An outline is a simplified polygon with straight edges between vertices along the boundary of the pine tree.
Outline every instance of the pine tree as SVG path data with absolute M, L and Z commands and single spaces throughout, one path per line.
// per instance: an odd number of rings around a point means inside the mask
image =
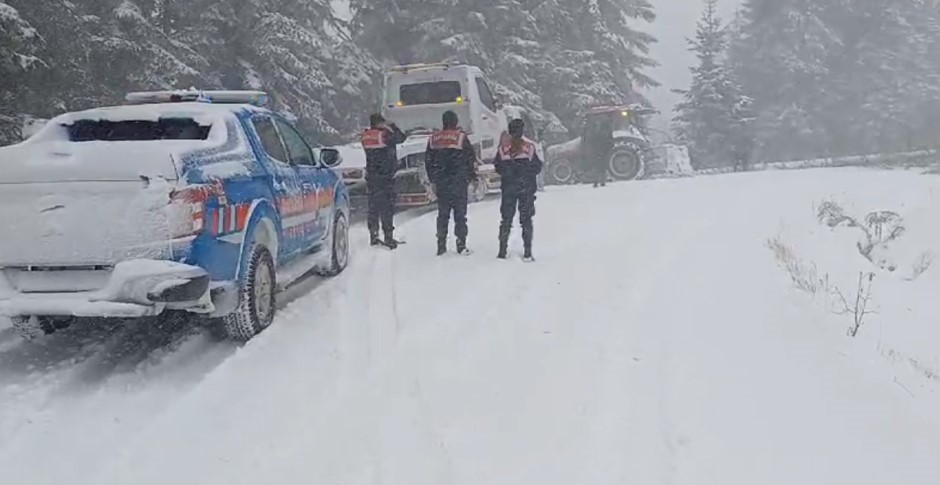
M 359 125 L 369 107 L 374 106 L 379 88 L 379 66 L 370 54 L 342 37 L 341 29 L 333 15 L 329 0 L 308 1 L 292 0 L 268 1 L 259 14 L 258 19 L 250 33 L 252 53 L 246 60 L 259 72 L 264 73 L 263 86 L 277 99 L 280 109 L 297 119 L 307 130 L 328 141 L 338 141 L 342 134 Z
M 209 60 L 192 47 L 180 41 L 173 33 L 169 35 L 155 24 L 151 15 L 134 0 L 104 1 L 98 0 L 79 0 L 78 3 L 103 20 L 100 38 L 92 45 L 96 56 L 90 57 L 91 68 L 111 91 L 110 101 L 119 103 L 124 93 L 138 89 L 170 89 L 182 87 L 217 86 L 218 82 L 205 74 L 211 72 Z
M 649 47 L 655 40 L 652 36 L 636 30 L 628 24 L 632 21 L 653 21 L 655 16 L 652 6 L 645 0 L 616 1 L 610 0 L 592 0 L 585 2 L 578 0 L 549 0 L 542 2 L 529 2 L 539 6 L 533 10 L 536 24 L 551 36 L 545 44 L 546 51 L 545 62 L 542 67 L 546 107 L 557 114 L 570 126 L 584 108 L 601 103 L 622 103 L 643 101 L 637 89 L 657 86 L 656 82 L 645 74 L 643 70 L 657 65 L 648 57 Z
M 10 43 L 0 40 L 0 58 L 16 58 L 17 70 L 0 75 L 0 104 L 3 108 L 0 114 L 7 118 L 6 128 L 0 135 L 0 144 L 20 141 L 19 123 L 30 117 L 48 118 L 67 109 L 92 103 L 101 89 L 88 75 L 84 65 L 89 56 L 93 37 L 90 33 L 97 31 L 99 19 L 83 15 L 77 5 L 66 0 L 52 0 L 37 2 L 26 0 L 4 0 L 3 17 L 7 23 L 0 38 L 24 37 L 20 35 L 10 36 L 10 32 L 24 34 L 26 39 Z
M 24 88 L 33 76 L 39 71 L 48 71 L 49 64 L 39 56 L 43 48 L 44 41 L 37 31 L 29 22 L 22 18 L 18 10 L 0 0 L 0 53 L 4 53 L 0 58 L 0 106 L 11 107 L 14 111 L 0 110 L 0 144 L 5 140 L 15 140 L 19 138 L 24 115 L 21 110 L 28 109 L 22 98 L 29 92 Z
M 689 91 L 682 91 L 685 100 L 676 106 L 675 129 L 680 139 L 689 145 L 696 165 L 701 168 L 746 163 L 748 157 L 747 111 L 749 100 L 741 93 L 741 89 L 723 62 L 727 46 L 726 33 L 717 14 L 717 0 L 705 0 L 705 9 L 698 23 L 695 39 L 690 40 L 690 49 L 697 55 L 698 65 L 692 68 L 692 83 Z
M 354 130 L 377 96 L 380 69 L 373 56 L 350 41 L 347 28 L 334 18 L 330 0 L 2 0 L 0 7 L 0 96 L 3 108 L 0 144 L 18 140 L 18 125 L 27 114 L 47 118 L 64 111 L 120 103 L 126 91 L 147 89 L 196 88 L 264 89 L 272 93 L 278 107 L 294 118 L 311 137 L 329 143 Z
M 897 151 L 937 144 L 934 127 L 939 122 L 940 68 L 937 46 L 940 41 L 940 3 L 935 0 L 918 0 L 888 3 L 865 0 L 750 0 L 745 4 L 743 25 L 736 37 L 731 50 L 732 64 L 745 89 L 754 99 L 756 140 L 767 158 L 797 158 Z
M 748 0 L 744 7 L 745 25 L 732 50 L 733 64 L 745 90 L 754 100 L 753 108 L 756 115 L 754 130 L 759 156 L 763 158 L 807 157 L 823 152 L 826 143 L 819 142 L 827 136 L 819 115 L 823 109 L 821 104 L 828 95 L 831 58 L 838 48 L 840 41 L 827 23 L 828 3 L 814 0 Z

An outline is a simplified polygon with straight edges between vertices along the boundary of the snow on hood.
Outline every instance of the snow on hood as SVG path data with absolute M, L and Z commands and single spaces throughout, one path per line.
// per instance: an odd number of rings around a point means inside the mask
M 620 138 L 636 138 L 642 140 L 647 140 L 646 136 L 634 127 L 631 126 L 630 129 L 624 130 L 617 130 L 613 132 L 613 136 L 615 139 Z
M 64 114 L 54 118 L 50 124 L 70 124 L 80 120 L 123 121 L 135 120 L 148 121 L 156 121 L 162 118 L 191 118 L 198 123 L 206 125 L 218 123 L 233 113 L 249 109 L 258 109 L 250 105 L 228 104 L 217 104 L 194 102 L 172 103 L 129 105 L 97 108 Z
M 340 169 L 354 169 L 366 167 L 366 155 L 359 142 L 354 142 L 349 144 L 335 147 L 340 153 L 343 159 Z M 427 147 L 429 135 L 412 135 L 403 144 L 399 145 L 397 152 L 399 159 L 412 155 L 424 153 Z
M 424 153 L 426 152 L 430 136 L 429 134 L 417 134 L 409 137 L 398 149 L 398 157 L 401 158 L 412 155 Z
M 576 153 L 580 150 L 581 144 L 581 138 L 579 137 L 564 143 L 548 147 L 546 150 L 547 155 L 552 158 Z
M 345 145 L 333 147 L 340 152 L 342 158 L 342 162 L 339 168 L 341 169 L 354 168 L 366 168 L 366 155 L 359 141 Z

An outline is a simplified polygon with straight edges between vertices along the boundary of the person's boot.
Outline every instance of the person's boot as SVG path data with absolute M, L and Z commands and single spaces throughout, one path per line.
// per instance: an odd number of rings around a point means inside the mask
M 499 249 L 498 253 L 497 258 L 503 260 L 507 259 L 508 247 L 508 241 L 503 241 L 501 240 L 499 245 Z
M 437 256 L 442 256 L 446 254 L 447 250 L 447 241 L 446 237 L 442 238 L 443 237 L 438 237 L 437 242 Z
M 456 243 L 456 249 L 458 254 L 463 255 L 470 255 L 471 253 L 466 244 L 466 239 L 458 239 Z
M 370 246 L 378 246 L 383 245 L 383 242 L 381 241 L 377 232 L 374 232 L 370 233 Z
M 499 237 L 499 250 L 497 258 L 500 259 L 506 259 L 508 251 L 508 241 L 510 232 L 510 228 L 501 225 Z
M 533 227 L 531 223 L 523 224 L 523 235 L 524 251 L 523 260 L 529 262 L 534 261 L 534 258 L 532 250 L 533 234 Z
M 393 237 L 393 233 L 389 232 L 385 234 L 385 238 L 384 243 L 388 248 L 393 250 L 398 248 L 401 243 Z

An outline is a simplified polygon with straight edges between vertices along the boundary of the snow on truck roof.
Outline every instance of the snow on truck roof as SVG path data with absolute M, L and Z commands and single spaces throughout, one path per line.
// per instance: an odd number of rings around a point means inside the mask
M 143 104 L 132 104 L 103 107 L 61 114 L 52 119 L 22 144 L 33 144 L 68 140 L 61 129 L 81 121 L 109 122 L 138 121 L 155 122 L 167 119 L 190 119 L 199 125 L 212 127 L 208 141 L 217 142 L 219 137 L 225 137 L 226 127 L 236 114 L 248 112 L 266 113 L 265 109 L 249 104 L 219 104 L 191 101 L 193 102 L 178 102 Z
M 406 74 L 414 72 L 440 70 L 458 69 L 480 70 L 476 66 L 472 66 L 467 64 L 451 63 L 426 63 L 422 64 L 414 64 L 395 66 L 387 69 L 386 73 Z
M 198 122 L 203 119 L 207 123 L 220 119 L 229 114 L 238 112 L 251 106 L 245 105 L 210 105 L 202 103 L 191 102 L 191 103 L 157 104 L 126 105 L 97 108 L 63 114 L 54 119 L 55 123 L 66 124 L 80 120 L 123 121 L 154 121 L 164 118 L 193 118 Z
M 618 112 L 627 113 L 636 113 L 641 115 L 648 114 L 652 114 L 656 112 L 656 110 L 639 105 L 605 105 L 603 106 L 596 106 L 589 108 L 586 112 L 587 115 L 605 114 Z
M 222 119 L 227 115 L 244 111 L 260 111 L 267 108 L 270 99 L 266 93 L 258 91 L 212 91 L 178 90 L 129 93 L 125 98 L 128 104 L 97 108 L 63 114 L 53 120 L 58 124 L 69 124 L 79 120 L 124 121 L 154 121 L 164 118 L 191 118 L 202 124 L 211 124 Z

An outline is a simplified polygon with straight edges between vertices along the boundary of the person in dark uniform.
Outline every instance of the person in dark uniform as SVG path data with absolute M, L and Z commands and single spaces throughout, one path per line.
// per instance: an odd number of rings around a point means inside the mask
M 453 214 L 455 229 L 457 253 L 466 255 L 470 253 L 467 244 L 468 229 L 467 220 L 468 192 L 470 182 L 476 178 L 476 154 L 467 134 L 458 127 L 458 118 L 455 112 L 448 111 L 443 114 L 443 130 L 435 131 L 430 138 L 426 153 L 426 167 L 428 178 L 433 185 L 437 198 L 438 209 L 437 228 L 437 256 L 446 254 L 448 233 L 451 214 Z
M 394 213 L 396 201 L 395 186 L 395 177 L 398 167 L 397 146 L 406 141 L 407 137 L 394 123 L 386 124 L 385 120 L 379 113 L 370 116 L 370 127 L 362 134 L 361 142 L 367 158 L 366 178 L 369 197 L 368 202 L 368 227 L 372 246 L 383 245 L 395 250 L 400 243 L 394 238 Z M 385 240 L 379 238 L 379 229 L 380 221 Z
M 533 237 L 533 218 L 536 212 L 535 206 L 537 187 L 537 177 L 543 167 L 543 163 L 538 156 L 535 143 L 523 135 L 525 127 L 524 120 L 516 119 L 509 123 L 509 137 L 504 139 L 500 145 L 495 162 L 497 172 L 501 177 L 502 194 L 501 211 L 502 220 L 499 232 L 499 249 L 498 258 L 503 259 L 507 257 L 508 241 L 515 215 L 518 207 L 524 247 L 524 260 L 534 261 L 532 249 Z
M 613 125 L 609 117 L 605 116 L 590 117 L 585 129 L 585 133 L 583 139 L 584 147 L 583 151 L 586 165 L 586 173 L 590 178 L 595 188 L 599 186 L 606 186 L 608 176 L 610 157 L 614 146 L 613 131 Z

